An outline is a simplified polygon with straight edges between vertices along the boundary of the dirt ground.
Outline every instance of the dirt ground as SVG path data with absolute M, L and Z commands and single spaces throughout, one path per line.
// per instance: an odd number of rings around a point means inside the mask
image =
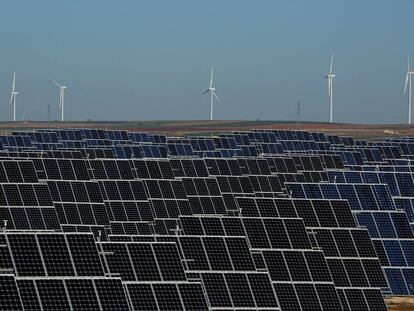
M 389 311 L 410 311 L 414 310 L 414 297 L 410 296 L 406 297 L 402 296 L 396 296 L 394 297 L 386 298 L 386 303 Z
M 271 121 L 243 121 L 237 120 L 215 121 L 156 121 L 106 121 L 68 122 L 38 122 L 30 121 L 8 122 L 0 122 L 0 132 L 4 133 L 16 130 L 25 130 L 39 128 L 93 128 L 116 129 L 123 129 L 131 131 L 152 132 L 164 133 L 170 136 L 197 135 L 263 128 L 261 129 L 301 129 L 311 131 L 317 131 L 360 138 L 369 138 L 395 136 L 414 136 L 414 126 L 402 125 L 370 125 L 348 124 L 337 124 L 306 122 L 299 124 L 293 122 Z

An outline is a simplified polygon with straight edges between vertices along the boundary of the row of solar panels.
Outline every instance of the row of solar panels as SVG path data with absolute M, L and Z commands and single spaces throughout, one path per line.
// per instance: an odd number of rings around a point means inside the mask
M 355 153 L 361 153 L 361 157 L 367 157 L 372 161 L 380 161 L 382 157 L 389 158 L 399 158 L 402 153 L 411 155 L 414 150 L 414 143 L 397 141 L 397 145 L 373 143 L 368 146 L 359 144 L 351 138 L 298 131 L 266 131 L 236 132 L 232 134 L 223 134 L 213 138 L 199 137 L 192 137 L 184 139 L 168 138 L 162 135 L 151 135 L 144 133 L 129 133 L 122 131 L 83 129 L 81 130 L 46 130 L 34 132 L 15 132 L 8 136 L 0 136 L 4 149 L 12 151 L 35 148 L 43 150 L 98 148 L 110 148 L 119 157 L 129 158 L 152 157 L 164 157 L 168 154 L 172 156 L 199 156 L 222 157 L 245 156 L 255 156 L 259 154 L 279 154 L 290 151 L 301 152 L 318 150 L 323 151 L 329 150 L 331 145 L 335 148 L 342 151 L 342 157 L 346 159 L 349 164 L 360 163 L 359 156 Z
M 399 158 L 409 167 L 405 152 L 391 152 L 411 142 L 389 142 L 382 146 L 345 137 L 295 131 L 255 131 L 220 135 L 215 138 L 172 139 L 159 135 L 96 130 L 43 130 L 38 132 L 16 133 L 9 137 L 29 137 L 32 147 L 3 145 L 0 163 L 0 217 L 4 220 L 1 253 L 5 263 L 0 273 L 8 281 L 0 295 L 10 292 L 10 299 L 0 299 L 1 309 L 32 310 L 113 310 L 115 305 L 124 310 L 386 310 L 382 294 L 413 294 L 413 266 L 409 254 L 413 253 L 414 241 L 406 212 L 398 209 L 386 183 L 352 183 L 328 182 L 333 172 L 348 171 L 362 165 L 380 166 L 393 165 L 391 159 Z M 149 156 L 163 159 L 133 159 L 125 150 L 145 146 L 166 149 L 166 153 Z M 272 152 L 263 152 L 264 145 L 276 147 Z M 72 141 L 81 144 L 73 149 L 66 144 Z M 54 151 L 36 150 L 47 146 L 53 146 Z M 178 151 L 171 152 L 168 143 Z M 232 152 L 243 147 L 243 153 Z M 217 159 L 223 156 L 236 159 Z

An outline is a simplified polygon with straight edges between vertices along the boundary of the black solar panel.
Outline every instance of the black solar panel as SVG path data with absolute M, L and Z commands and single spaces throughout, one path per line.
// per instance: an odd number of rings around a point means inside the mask
M 111 130 L 85 129 L 50 129 L 27 132 L 17 132 L 1 137 L 0 168 L 0 221 L 4 220 L 0 237 L 0 310 L 330 310 L 386 310 L 382 294 L 413 294 L 414 270 L 414 237 L 412 231 L 414 220 L 414 183 L 410 167 L 414 144 L 408 140 L 358 141 L 350 138 L 302 131 L 260 130 L 222 134 L 216 137 L 171 138 L 161 135 Z

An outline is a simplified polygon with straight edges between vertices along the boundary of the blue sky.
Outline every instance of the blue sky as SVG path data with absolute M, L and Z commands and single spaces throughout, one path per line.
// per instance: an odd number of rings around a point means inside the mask
M 407 54 L 411 51 L 414 60 L 414 1 L 406 0 L 335 1 L 331 0 L 262 0 L 258 1 L 226 0 L 195 1 L 77 0 L 66 1 L 46 0 L 29 1 L 13 0 L 0 3 L 0 120 L 10 120 L 12 111 L 9 102 L 12 74 L 16 70 L 18 97 L 18 117 L 34 120 L 46 120 L 47 106 L 51 106 L 52 119 L 58 119 L 58 89 L 49 80 L 54 79 L 66 85 L 66 120 L 77 120 L 89 118 L 96 120 L 208 119 L 209 115 L 209 98 L 196 98 L 208 86 L 210 66 L 214 65 L 217 94 L 223 101 L 215 105 L 216 119 L 296 120 L 296 101 L 301 100 L 302 120 L 324 121 L 328 119 L 327 81 L 323 78 L 328 70 L 330 54 L 335 53 L 334 71 L 337 76 L 334 86 L 334 120 L 338 122 L 361 123 L 405 123 L 407 111 L 407 98 L 402 94 Z

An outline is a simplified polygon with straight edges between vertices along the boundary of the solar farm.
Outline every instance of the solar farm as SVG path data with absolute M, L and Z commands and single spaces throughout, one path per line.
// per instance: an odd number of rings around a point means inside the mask
M 379 139 L 361 139 L 307 130 L 258 129 L 231 131 L 218 135 L 173 137 L 153 132 L 106 129 L 48 129 L 16 130 L 0 136 L 0 310 L 310 310 L 387 310 L 386 297 L 414 295 L 414 137 L 394 137 Z

